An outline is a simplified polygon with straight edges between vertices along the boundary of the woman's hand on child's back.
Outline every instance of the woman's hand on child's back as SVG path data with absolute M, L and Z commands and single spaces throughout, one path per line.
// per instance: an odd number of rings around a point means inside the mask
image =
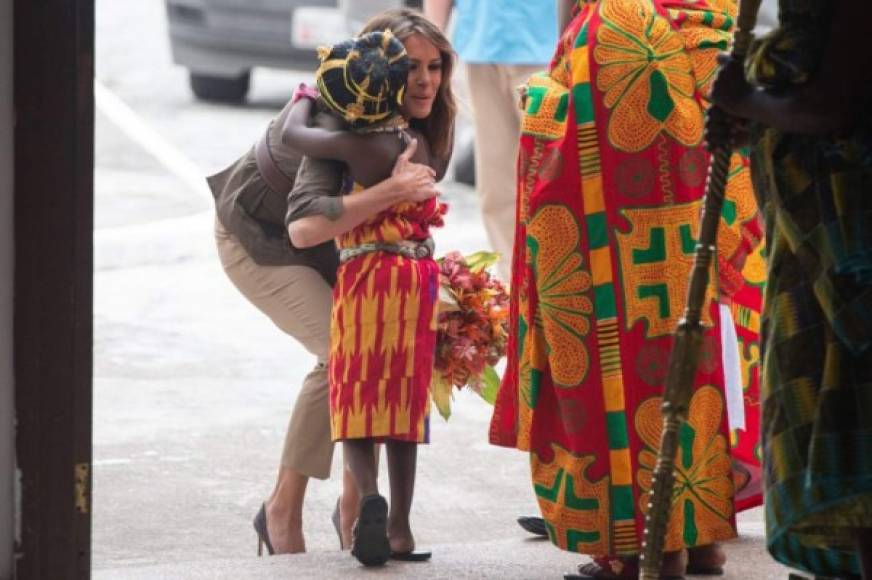
M 441 194 L 435 187 L 435 175 L 433 169 L 426 165 L 414 163 L 407 163 L 400 173 L 394 174 L 391 178 L 395 185 L 398 195 L 405 201 L 416 203 L 425 201 Z
M 397 194 L 407 201 L 414 202 L 421 202 L 439 195 L 435 187 L 435 171 L 430 167 L 426 165 L 412 162 L 411 159 L 417 148 L 417 140 L 413 139 L 397 160 L 392 171 L 392 178 Z

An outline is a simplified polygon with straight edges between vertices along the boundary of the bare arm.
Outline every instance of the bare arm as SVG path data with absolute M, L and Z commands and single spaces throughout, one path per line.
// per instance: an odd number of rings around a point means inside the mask
M 445 31 L 453 3 L 452 0 L 424 0 L 423 6 L 425 16 L 440 28 L 440 30 Z
M 309 127 L 308 122 L 314 106 L 314 101 L 310 99 L 300 99 L 292 108 L 286 119 L 282 129 L 282 143 L 306 155 L 319 158 L 331 159 L 348 162 L 351 158 L 358 144 L 354 135 L 345 131 L 332 131 L 318 127 Z
M 332 221 L 323 215 L 314 215 L 302 218 L 289 224 L 288 231 L 291 242 L 296 248 L 305 248 L 315 246 L 335 238 L 351 230 L 373 216 L 399 202 L 404 199 L 402 194 L 395 185 L 392 177 L 353 195 L 344 196 L 340 199 L 343 206 L 342 212 L 338 218 Z
M 288 231 L 291 242 L 297 248 L 311 247 L 332 239 L 349 231 L 371 217 L 400 202 L 407 201 L 421 201 L 439 195 L 434 186 L 434 171 L 427 166 L 409 162 L 418 144 L 414 140 L 399 157 L 391 177 L 373 186 L 351 195 L 341 197 L 342 211 L 336 219 L 331 220 L 326 216 L 318 214 L 300 218 L 288 224 Z
M 830 26 L 829 39 L 817 72 L 807 84 L 778 93 L 753 87 L 745 81 L 743 65 L 728 57 L 720 57 L 723 67 L 712 89 L 712 100 L 727 112 L 738 117 L 753 120 L 787 133 L 804 134 L 822 134 L 850 130 L 857 122 L 872 94 L 872 51 L 863 44 L 865 24 L 858 16 L 864 7 L 862 0 L 839 0 Z

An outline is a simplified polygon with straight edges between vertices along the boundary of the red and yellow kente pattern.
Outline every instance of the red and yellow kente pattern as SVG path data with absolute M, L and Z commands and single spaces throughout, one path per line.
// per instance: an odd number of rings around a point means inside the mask
M 673 334 L 683 310 L 693 260 L 709 157 L 703 147 L 705 95 L 714 75 L 716 54 L 727 48 L 737 4 L 732 0 L 600 0 L 582 3 L 560 40 L 549 70 L 529 79 L 518 164 L 518 201 L 513 270 L 509 359 L 491 422 L 490 442 L 530 451 L 533 486 L 552 541 L 561 548 L 597 557 L 638 554 L 662 421 L 659 410 Z M 718 301 L 731 302 L 743 351 L 749 427 L 755 421 L 757 338 L 761 289 L 752 283 L 758 275 L 761 236 L 746 157 L 735 155 L 719 235 L 719 254 L 703 317 L 707 328 L 688 421 L 682 429 L 667 550 L 698 546 L 735 537 L 735 509 L 760 503 L 760 492 L 737 501 L 733 459 L 755 465 L 756 429 L 733 436 L 728 432 Z
M 433 258 L 411 259 L 385 252 L 372 252 L 340 264 L 334 291 L 329 363 L 329 377 L 332 436 L 334 440 L 362 438 L 392 439 L 426 443 L 429 438 L 429 389 L 434 361 L 438 287 L 438 268 Z M 348 248 L 371 242 L 421 241 L 429 237 L 429 227 L 441 225 L 446 205 L 431 200 L 418 204 L 399 204 L 379 214 L 337 239 L 338 248 Z M 357 186 L 350 195 L 361 189 Z

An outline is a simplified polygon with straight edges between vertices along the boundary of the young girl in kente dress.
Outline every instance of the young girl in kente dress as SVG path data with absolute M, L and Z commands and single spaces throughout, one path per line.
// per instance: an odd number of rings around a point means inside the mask
M 363 565 L 381 565 L 389 559 L 426 560 L 430 552 L 415 551 L 408 520 L 414 485 L 417 445 L 429 441 L 429 389 L 434 359 L 439 269 L 433 259 L 429 228 L 441 225 L 446 206 L 431 198 L 423 203 L 400 203 L 368 220 L 336 239 L 341 261 L 334 290 L 329 369 L 331 423 L 333 440 L 343 442 L 346 460 L 361 496 L 360 514 L 354 530 L 352 552 Z M 322 103 L 346 120 L 348 131 L 329 131 L 305 126 L 313 101 L 302 99 L 290 114 L 283 137 L 284 142 L 310 156 L 345 161 L 348 171 L 347 196 L 389 177 L 398 156 L 413 139 L 418 143 L 413 162 L 435 166 L 425 137 L 409 127 L 401 112 L 410 60 L 402 43 L 386 31 L 370 33 L 320 51 L 321 64 L 316 76 Z M 386 500 L 378 492 L 374 445 L 380 441 L 386 444 L 391 491 L 390 519 Z

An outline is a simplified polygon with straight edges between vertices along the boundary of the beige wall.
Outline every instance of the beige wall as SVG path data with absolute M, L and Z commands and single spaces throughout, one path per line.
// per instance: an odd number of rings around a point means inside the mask
M 12 0 L 0 0 L 0 579 L 10 579 L 12 575 L 12 551 L 14 535 L 13 483 L 14 471 L 13 411 L 12 328 L 13 309 L 12 302 L 13 270 L 13 167 L 12 44 Z

